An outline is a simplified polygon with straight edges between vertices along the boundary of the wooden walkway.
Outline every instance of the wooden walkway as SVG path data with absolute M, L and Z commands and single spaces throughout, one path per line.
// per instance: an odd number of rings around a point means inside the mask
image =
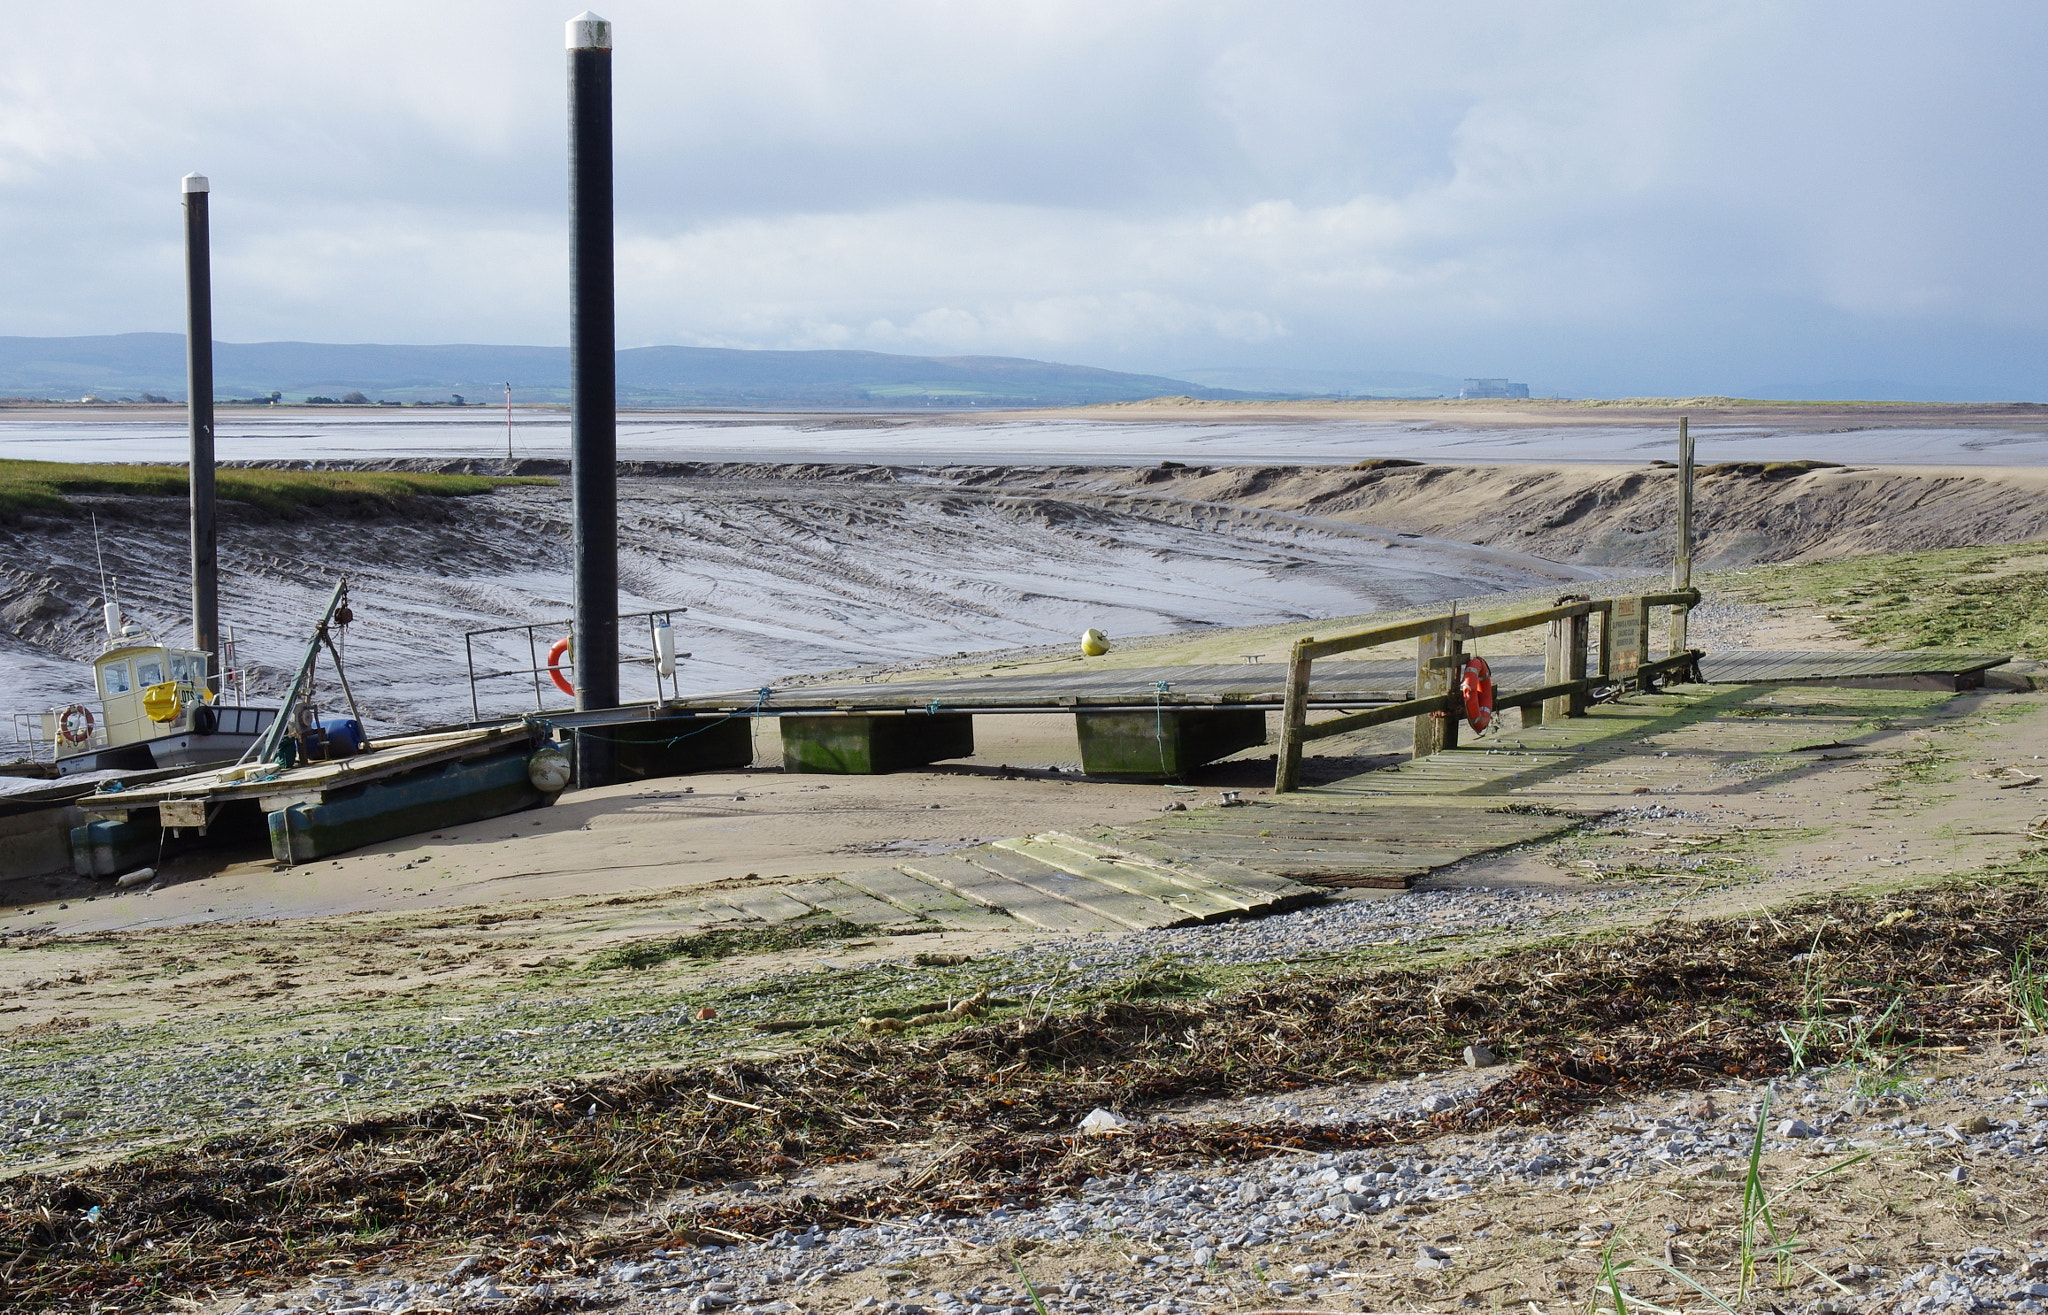
M 1712 684 L 1783 683 L 1835 683 L 1932 677 L 1949 681 L 1949 688 L 1972 688 L 1977 682 L 1967 679 L 2011 660 L 2010 654 L 1947 650 L 1804 652 L 1729 650 L 1710 654 L 1701 660 L 1701 678 Z
M 1738 763 L 1834 742 L 1868 727 L 1856 707 L 1769 707 L 1769 716 L 1754 716 L 1769 687 L 1694 686 L 1597 705 L 1584 718 L 1469 737 L 1459 748 L 1284 795 L 1253 798 L 1233 808 L 1210 804 L 1135 824 L 1038 835 L 808 882 L 751 888 L 704 898 L 684 918 L 703 922 L 774 921 L 827 913 L 858 924 L 975 930 L 1120 931 L 1275 912 L 1324 898 L 1333 887 L 1402 888 L 1451 863 L 1553 837 L 1620 808 L 1650 804 L 1669 791 L 1709 789 Z
M 1467 738 L 1459 748 L 1289 794 L 1253 800 L 1240 809 L 1203 808 L 1117 829 L 1119 834 L 1155 844 L 1159 853 L 1198 853 L 1318 886 L 1403 887 L 1449 863 L 1554 836 L 1621 807 L 1651 802 L 1640 797 L 1692 786 L 1739 761 L 1834 740 L 1859 726 L 1855 713 L 1779 711 L 1766 719 L 1745 715 L 1758 689 L 1694 687 L 1682 692 L 1633 696 L 1593 707 L 1585 717 Z
M 1242 915 L 1276 912 L 1318 900 L 1323 892 L 1265 871 L 1214 861 L 1140 842 L 1099 841 L 1056 832 L 1006 840 L 957 852 L 805 882 L 755 886 L 687 902 L 678 911 L 686 923 L 781 922 L 822 914 L 858 925 L 892 928 L 920 925 L 970 931 L 1114 932 L 1187 925 Z
M 1209 664 L 1128 668 L 1089 668 L 977 678 L 919 678 L 858 683 L 792 683 L 769 688 L 694 695 L 666 702 L 668 710 L 776 715 L 810 712 L 1024 712 L 1119 708 L 1279 707 L 1283 702 L 1288 668 L 1283 661 L 1253 664 Z M 2009 661 L 2009 655 L 1951 650 L 1804 652 L 1727 650 L 1702 658 L 1703 678 L 1717 684 L 1849 681 L 1927 676 L 1963 678 Z M 1328 709 L 1415 699 L 1415 661 L 1403 657 L 1318 660 L 1311 675 L 1309 706 Z M 1488 655 L 1495 683 L 1504 694 L 1534 689 L 1544 684 L 1544 659 L 1534 654 Z M 565 711 L 547 714 L 557 725 L 575 725 L 580 715 Z
M 667 706 L 680 710 L 758 712 L 770 715 L 811 711 L 1061 711 L 1079 708 L 1140 707 L 1279 706 L 1285 701 L 1286 662 L 1250 664 L 1198 664 L 1133 668 L 1089 668 L 977 678 L 923 678 L 863 683 L 789 684 L 762 690 L 731 691 L 672 700 Z M 1413 697 L 1415 661 L 1404 659 L 1332 660 L 1317 665 L 1310 684 L 1310 706 L 1333 707 L 1400 701 Z M 1510 655 L 1491 660 L 1497 682 L 1505 689 L 1535 688 L 1542 682 L 1542 656 Z

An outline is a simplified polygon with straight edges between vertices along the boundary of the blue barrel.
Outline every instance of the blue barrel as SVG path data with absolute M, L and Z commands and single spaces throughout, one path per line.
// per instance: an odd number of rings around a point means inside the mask
M 326 757 L 339 758 L 361 752 L 367 743 L 367 738 L 359 721 L 351 717 L 337 717 L 322 720 L 319 724 L 326 738 Z

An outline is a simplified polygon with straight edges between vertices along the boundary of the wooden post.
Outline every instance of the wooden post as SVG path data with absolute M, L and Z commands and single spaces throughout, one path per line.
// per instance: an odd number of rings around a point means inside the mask
M 1632 681 L 1644 658 L 1645 636 L 1643 600 L 1641 596 L 1615 597 L 1609 623 L 1612 636 L 1608 644 L 1609 677 L 1618 681 Z
M 1569 622 L 1561 618 L 1547 623 L 1543 685 L 1561 684 L 1566 678 L 1566 656 L 1568 645 Z M 1524 725 L 1539 724 L 1551 720 L 1562 720 L 1570 715 L 1570 701 L 1562 697 L 1556 697 L 1524 709 Z M 1532 711 L 1535 715 L 1532 720 L 1529 715 Z
M 1587 655 L 1590 630 L 1590 618 L 1586 613 L 1570 618 L 1564 622 L 1566 647 L 1563 680 L 1583 682 L 1587 676 Z M 1580 717 L 1586 715 L 1591 702 L 1585 690 L 1580 689 L 1567 696 L 1565 702 L 1568 717 Z
M 1679 424 L 1679 455 L 1677 509 L 1677 542 L 1672 577 L 1673 592 L 1691 589 L 1693 533 L 1694 446 L 1689 430 L 1689 417 L 1681 417 Z M 1673 656 L 1690 648 L 1688 633 L 1689 607 L 1681 605 L 1673 607 L 1670 618 L 1669 649 Z
M 1275 794 L 1299 790 L 1303 743 L 1301 733 L 1306 721 L 1312 664 L 1305 647 L 1315 641 L 1310 637 L 1296 642 L 1292 650 L 1286 687 L 1280 742 L 1276 763 Z
M 1601 614 L 1600 632 L 1597 653 L 1597 677 L 1601 684 L 1611 684 L 1613 668 L 1614 615 L 1611 603 Z
M 1417 699 L 1446 695 L 1455 687 L 1458 667 L 1462 664 L 1462 641 L 1457 634 L 1457 618 L 1453 617 L 1419 638 L 1415 690 Z M 1458 746 L 1458 718 L 1456 712 L 1420 715 L 1415 720 L 1413 756 L 1419 758 Z

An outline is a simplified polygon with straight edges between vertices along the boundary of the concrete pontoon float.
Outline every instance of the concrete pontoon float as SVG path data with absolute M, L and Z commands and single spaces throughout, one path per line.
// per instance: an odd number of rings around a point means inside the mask
M 568 761 L 539 725 L 523 722 L 497 727 L 444 731 L 383 740 L 376 748 L 344 759 L 283 768 L 273 761 L 225 768 L 124 788 L 108 788 L 75 802 L 96 819 L 72 832 L 72 851 L 82 875 L 110 875 L 153 858 L 162 837 L 206 834 L 232 812 L 261 814 L 276 862 L 296 864 L 429 829 L 481 820 L 552 803 L 569 781 Z

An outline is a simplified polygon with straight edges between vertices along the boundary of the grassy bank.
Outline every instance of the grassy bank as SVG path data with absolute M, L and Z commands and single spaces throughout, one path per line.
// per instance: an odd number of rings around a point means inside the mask
M 388 505 L 402 498 L 476 496 L 506 485 L 555 482 L 547 477 L 505 477 L 401 472 L 284 470 L 228 468 L 216 472 L 217 497 L 277 512 L 299 508 Z M 61 512 L 75 509 L 67 494 L 106 494 L 185 498 L 189 492 L 185 466 L 67 463 L 0 459 L 0 513 L 35 510 Z
M 1965 548 L 1853 558 L 1839 561 L 1766 566 L 1714 574 L 1706 584 L 1735 596 L 1760 603 L 1811 607 L 1856 636 L 1879 646 L 2000 650 L 2031 658 L 2048 657 L 2048 541 L 2029 544 Z

